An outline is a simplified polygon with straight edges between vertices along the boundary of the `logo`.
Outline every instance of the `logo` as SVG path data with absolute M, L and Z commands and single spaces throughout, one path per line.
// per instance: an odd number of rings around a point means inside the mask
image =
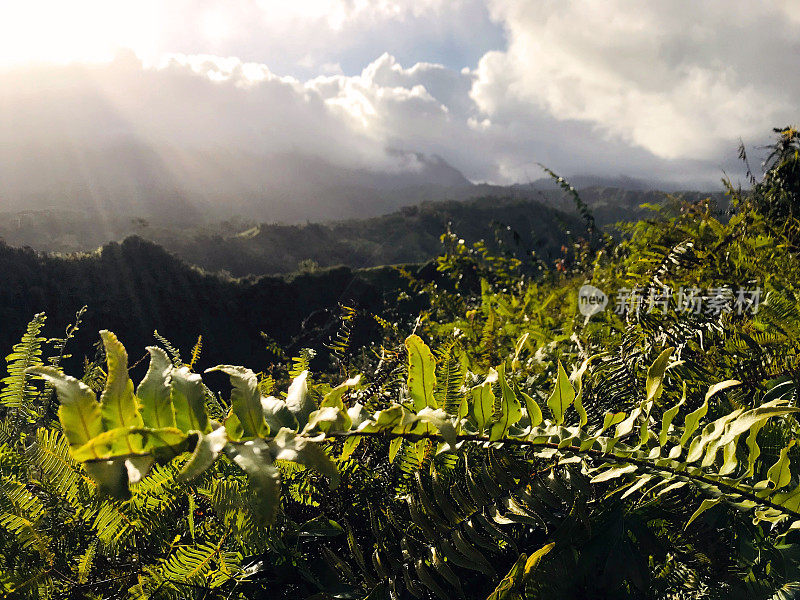
M 603 291 L 591 285 L 582 285 L 578 293 L 578 307 L 581 314 L 589 318 L 593 315 L 603 311 L 608 306 L 608 298 Z

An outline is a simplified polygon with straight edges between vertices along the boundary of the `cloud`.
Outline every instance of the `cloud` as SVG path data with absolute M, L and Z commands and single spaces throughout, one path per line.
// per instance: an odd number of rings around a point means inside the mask
M 134 138 L 148 144 L 181 148 L 227 148 L 254 153 L 278 152 L 293 150 L 332 157 L 342 154 L 351 156 L 354 162 L 366 161 L 380 149 L 369 137 L 355 130 L 350 123 L 328 107 L 318 93 L 294 78 L 276 76 L 264 65 L 243 63 L 237 59 L 206 56 L 172 57 L 158 68 L 145 68 L 133 55 L 121 55 L 113 63 L 92 65 L 42 66 L 0 72 L 0 144 L 8 146 L 46 146 L 62 139 L 78 146 L 99 148 L 122 139 Z
M 491 0 L 492 16 L 505 24 L 509 38 L 508 50 L 487 53 L 480 61 L 472 97 L 489 118 L 507 122 L 524 111 L 540 110 L 559 119 L 578 120 L 595 126 L 605 136 L 647 150 L 660 158 L 715 158 L 740 136 L 751 139 L 760 137 L 768 128 L 797 118 L 800 79 L 788 75 L 795 72 L 800 30 L 796 3 L 781 1 L 754 3 L 743 0 L 707 0 L 671 2 L 615 0 L 600 3 L 587 0 L 558 1 Z
M 484 52 L 504 45 L 503 28 L 489 18 L 488 9 L 482 0 L 306 0 L 296 2 L 278 0 L 176 0 L 161 4 L 159 14 L 153 21 L 157 24 L 156 45 L 146 53 L 138 52 L 149 62 L 157 62 L 162 53 L 233 55 L 248 61 L 267 63 L 277 73 L 308 77 L 323 73 L 325 65 L 338 62 L 346 74 L 357 74 L 369 62 L 386 51 L 410 63 L 431 60 L 459 68 L 474 65 Z
M 562 173 L 619 174 L 714 186 L 723 170 L 734 166 L 738 137 L 749 143 L 762 142 L 769 129 L 797 119 L 800 79 L 793 77 L 800 36 L 800 16 L 795 3 L 783 0 L 753 4 L 743 0 L 682 2 L 511 0 L 471 0 L 286 2 L 242 0 L 178 0 L 157 4 L 152 57 L 123 53 L 110 63 L 22 66 L 0 70 L 0 148 L 47 146 L 57 139 L 78 146 L 99 147 L 127 138 L 174 149 L 227 149 L 254 154 L 289 152 L 316 155 L 343 166 L 394 170 L 407 167 L 413 151 L 439 155 L 474 180 L 506 183 L 539 178 L 538 161 Z

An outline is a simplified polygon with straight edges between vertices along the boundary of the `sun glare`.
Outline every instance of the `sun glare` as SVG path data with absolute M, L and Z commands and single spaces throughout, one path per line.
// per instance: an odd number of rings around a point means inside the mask
M 0 0 L 0 66 L 11 66 L 37 62 L 64 63 L 79 61 L 103 61 L 111 59 L 122 48 L 132 49 L 141 56 L 149 56 L 154 48 L 157 35 L 157 0 L 128 1 L 90 0 Z

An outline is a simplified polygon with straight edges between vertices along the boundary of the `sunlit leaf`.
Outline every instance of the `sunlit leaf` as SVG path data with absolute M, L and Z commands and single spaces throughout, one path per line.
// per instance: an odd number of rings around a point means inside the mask
M 405 344 L 408 354 L 408 375 L 407 382 L 409 395 L 414 409 L 418 411 L 425 407 L 439 408 L 434 396 L 434 389 L 436 384 L 435 367 L 436 363 L 432 353 L 427 345 L 417 335 L 412 335 L 405 339 Z
M 566 411 L 572 404 L 575 398 L 575 392 L 562 365 L 559 360 L 557 370 L 557 379 L 552 393 L 547 402 L 549 408 L 556 424 L 560 424 L 564 422 L 564 416 Z

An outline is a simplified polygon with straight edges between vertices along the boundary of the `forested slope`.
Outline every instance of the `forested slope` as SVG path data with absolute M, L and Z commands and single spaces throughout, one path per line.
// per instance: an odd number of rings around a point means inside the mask
M 74 313 L 84 305 L 88 306 L 76 345 L 85 352 L 90 350 L 100 328 L 112 328 L 134 348 L 154 343 L 153 332 L 155 328 L 180 348 L 190 349 L 200 334 L 204 341 L 204 361 L 231 360 L 258 367 L 274 359 L 260 333 L 264 332 L 287 349 L 326 343 L 332 332 L 325 328 L 336 323 L 339 302 L 383 313 L 385 303 L 395 307 L 399 291 L 407 287 L 398 272 L 391 268 L 355 271 L 345 267 L 298 275 L 292 278 L 262 277 L 238 280 L 205 273 L 186 264 L 155 244 L 133 237 L 120 244 L 111 243 L 94 253 L 78 257 L 62 258 L 38 254 L 30 250 L 0 246 L 0 347 L 8 347 L 18 338 L 33 313 L 46 312 L 52 322 L 62 328 L 74 320 Z M 47 331 L 54 336 L 62 332 L 56 329 Z
M 490 197 L 464 201 L 429 202 L 408 207 L 394 213 L 369 219 L 291 226 L 285 225 L 261 224 L 237 235 L 226 236 L 198 235 L 190 239 L 153 236 L 162 244 L 186 260 L 210 270 L 225 270 L 238 276 L 254 273 L 293 272 L 301 261 L 312 261 L 321 266 L 345 265 L 359 267 L 426 261 L 435 257 L 441 249 L 440 236 L 449 228 L 470 244 L 484 238 L 494 248 L 497 237 L 514 253 L 529 255 L 533 252 L 548 260 L 561 255 L 561 247 L 581 222 L 573 215 L 555 210 L 535 201 Z
M 89 251 L 107 242 L 135 234 L 163 246 L 189 263 L 214 271 L 226 271 L 234 275 L 289 273 L 297 270 L 301 262 L 323 266 L 346 265 L 354 268 L 430 260 L 440 252 L 439 237 L 448 226 L 469 244 L 483 238 L 492 245 L 498 233 L 516 254 L 529 254 L 532 250 L 545 259 L 558 257 L 568 233 L 577 231 L 579 224 L 572 197 L 559 189 L 544 188 L 541 183 L 536 186 L 473 186 L 441 190 L 441 198 L 405 207 L 395 212 L 372 218 L 300 224 L 269 223 L 234 217 L 192 226 L 182 226 L 174 221 L 131 217 L 123 214 L 107 215 L 100 221 L 96 213 L 76 211 L 33 211 L 0 214 L 0 237 L 13 246 L 30 246 L 39 250 L 60 252 Z M 670 202 L 669 197 L 660 192 L 595 186 L 581 191 L 581 197 L 592 211 L 599 226 L 646 217 L 653 211 L 641 205 L 658 206 Z M 683 201 L 695 202 L 707 196 L 696 191 L 679 195 Z M 724 205 L 722 194 L 713 194 L 720 206 Z

